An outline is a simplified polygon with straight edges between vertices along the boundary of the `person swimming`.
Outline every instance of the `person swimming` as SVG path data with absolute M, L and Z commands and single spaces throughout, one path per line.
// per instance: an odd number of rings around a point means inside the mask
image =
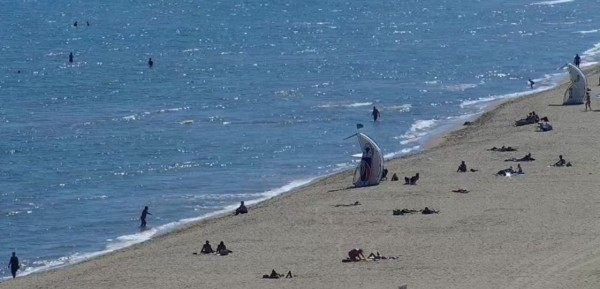
M 373 105 L 373 109 L 371 114 L 373 118 L 373 119 L 375 122 L 379 119 L 380 115 L 380 113 L 378 109 L 374 106 Z

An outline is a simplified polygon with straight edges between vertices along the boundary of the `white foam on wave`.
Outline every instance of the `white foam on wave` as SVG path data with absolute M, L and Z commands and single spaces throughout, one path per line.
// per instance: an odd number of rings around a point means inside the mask
M 535 2 L 530 5 L 550 5 L 561 4 L 565 3 L 574 2 L 574 0 L 554 0 L 550 1 L 547 1 Z
M 599 29 L 595 29 L 591 30 L 588 30 L 576 31 L 572 33 L 588 34 L 593 33 L 598 33 L 596 32 L 600 31 Z
M 120 236 L 109 240 L 104 250 L 93 252 L 77 252 L 69 256 L 59 258 L 55 260 L 38 260 L 33 263 L 34 267 L 29 266 L 25 267 L 20 275 L 22 276 L 34 273 L 41 272 L 74 264 L 121 249 L 150 240 L 155 237 L 171 232 L 177 228 L 190 223 L 230 213 L 240 205 L 236 203 L 223 207 L 219 210 L 196 217 L 183 219 L 155 227 L 152 227 L 140 232 L 132 234 Z M 233 194 L 225 195 L 227 197 L 248 197 L 253 196 L 257 198 L 246 201 L 245 204 L 250 205 L 256 204 L 297 188 L 304 186 L 324 176 L 292 181 L 278 188 L 259 193 L 247 194 Z M 224 195 L 217 196 L 213 195 L 214 198 L 222 198 Z M 210 198 L 211 196 L 205 197 Z
M 358 103 L 342 104 L 328 104 L 318 105 L 318 107 L 322 108 L 326 108 L 345 107 L 356 107 L 369 106 L 373 104 L 372 102 L 356 102 Z
M 385 109 L 388 110 L 395 110 L 399 112 L 408 112 L 412 109 L 412 105 L 410 104 L 401 104 L 403 105 L 398 105 L 386 106 Z
M 461 84 L 447 85 L 443 86 L 443 89 L 454 92 L 463 91 L 467 90 L 468 89 L 474 88 L 478 86 L 478 84 L 472 83 L 465 83 Z

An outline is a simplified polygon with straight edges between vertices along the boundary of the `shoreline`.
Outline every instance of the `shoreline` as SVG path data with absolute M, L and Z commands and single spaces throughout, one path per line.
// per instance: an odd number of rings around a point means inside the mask
M 37 273 L 21 278 L 16 279 L 18 280 L 4 282 L 3 285 L 10 287 L 13 283 L 19 289 L 18 285 L 23 283 L 23 286 L 36 284 L 38 280 L 43 283 L 43 279 L 48 279 L 53 285 L 49 287 L 74 288 L 76 287 L 63 287 L 68 284 L 63 284 L 58 281 L 60 276 L 73 276 L 69 274 L 73 274 L 80 277 L 78 278 L 85 281 L 86 277 L 76 272 L 87 271 L 87 267 L 102 266 L 107 264 L 111 264 L 114 260 L 110 259 L 118 259 L 123 260 L 124 256 L 133 254 L 140 250 L 144 251 L 145 253 L 140 255 L 144 256 L 151 254 L 152 250 L 149 250 L 156 247 L 163 243 L 181 243 L 176 240 L 183 235 L 190 235 L 198 234 L 202 235 L 200 231 L 205 230 L 209 232 L 213 231 L 212 235 L 230 236 L 230 239 L 224 239 L 228 246 L 234 240 L 235 247 L 233 247 L 234 252 L 233 256 L 239 261 L 236 253 L 239 251 L 244 251 L 245 246 L 241 246 L 246 243 L 249 247 L 256 247 L 256 244 L 249 244 L 243 238 L 235 237 L 236 234 L 235 229 L 224 229 L 228 232 L 221 233 L 219 228 L 230 228 L 227 226 L 232 226 L 236 228 L 242 225 L 266 230 L 259 225 L 263 225 L 263 220 L 257 218 L 261 216 L 266 217 L 274 217 L 273 213 L 280 213 L 284 219 L 294 219 L 293 216 L 285 216 L 286 212 L 280 212 L 276 205 L 277 204 L 287 208 L 299 206 L 293 202 L 300 200 L 299 204 L 307 204 L 307 208 L 311 206 L 312 201 L 319 200 L 323 201 L 326 200 L 333 202 L 334 201 L 341 201 L 346 200 L 346 203 L 351 203 L 351 198 L 345 195 L 347 193 L 355 198 L 366 198 L 365 194 L 373 194 L 379 197 L 376 197 L 381 199 L 381 201 L 375 200 L 373 205 L 371 207 L 379 213 L 377 214 L 369 214 L 368 216 L 380 221 L 383 216 L 387 217 L 391 214 L 388 208 L 384 211 L 388 213 L 382 214 L 380 207 L 385 207 L 386 202 L 382 200 L 386 198 L 393 198 L 392 194 L 394 193 L 390 186 L 395 185 L 401 185 L 400 182 L 395 184 L 391 182 L 384 182 L 378 186 L 361 189 L 347 189 L 352 184 L 346 180 L 352 176 L 352 168 L 344 171 L 335 173 L 331 175 L 321 177 L 314 180 L 309 183 L 293 189 L 261 202 L 250 207 L 250 214 L 247 216 L 243 216 L 244 219 L 237 217 L 230 217 L 229 214 L 225 213 L 183 225 L 182 227 L 173 230 L 166 234 L 153 238 L 150 240 L 138 244 L 105 254 L 101 256 L 88 259 L 76 264 L 68 265 L 59 268 L 51 269 L 48 271 Z M 398 172 L 399 177 L 403 176 L 401 167 L 405 167 L 407 165 L 414 167 L 418 167 L 422 165 L 421 163 L 425 163 L 426 165 L 433 166 L 432 171 L 437 164 L 431 162 L 431 156 L 437 156 L 440 152 L 451 148 L 453 152 L 458 152 L 455 147 L 463 148 L 472 145 L 464 142 L 465 138 L 471 137 L 475 134 L 479 133 L 486 128 L 484 126 L 490 125 L 490 122 L 501 114 L 510 114 L 510 112 L 515 113 L 513 112 L 519 108 L 512 108 L 512 111 L 506 112 L 512 106 L 518 106 L 518 104 L 535 101 L 543 97 L 550 95 L 556 95 L 556 92 L 562 93 L 565 90 L 561 88 L 566 84 L 562 83 L 550 90 L 510 99 L 493 106 L 480 115 L 473 121 L 473 125 L 465 126 L 460 125 L 448 132 L 442 134 L 435 138 L 437 143 L 434 144 L 430 143 L 421 151 L 414 154 L 410 154 L 391 159 L 386 161 L 386 167 L 391 168 L 388 177 L 390 177 L 394 172 Z M 346 267 L 346 265 L 338 264 L 340 259 L 344 257 L 344 253 L 353 247 L 348 245 L 346 246 L 341 246 L 337 249 L 335 256 L 339 256 L 332 264 L 327 263 L 325 266 Z M 588 77 L 589 79 L 597 79 L 597 67 L 593 67 L 586 69 L 586 73 L 592 72 Z M 119 288 L 138 288 L 136 287 L 128 287 L 133 284 L 129 284 L 120 282 L 117 282 L 110 287 Z M 448 182 L 453 183 L 450 180 L 457 177 L 449 177 L 446 172 L 438 172 L 439 177 Z M 512 132 L 510 128 L 505 128 L 511 135 L 518 134 L 526 134 L 531 131 L 524 131 L 521 129 L 515 129 L 516 132 Z M 477 182 L 472 178 L 468 178 L 471 177 L 466 175 L 461 177 L 465 177 L 460 180 L 467 183 L 472 182 Z M 258 259 L 264 260 L 265 259 L 273 261 L 273 258 L 250 254 Z M 314 205 L 317 209 L 324 210 L 325 208 L 334 210 L 330 206 Z M 574 108 L 579 109 L 579 106 L 573 106 L 571 107 L 559 107 L 556 109 L 571 110 Z M 197 248 L 198 251 L 202 243 L 202 240 L 197 240 L 196 244 L 190 244 Z M 329 213 L 325 212 L 319 212 L 327 217 L 339 219 L 340 216 L 329 216 Z M 210 238 L 213 243 L 219 242 L 213 237 L 208 232 L 206 238 Z M 223 257 L 225 258 L 215 260 L 218 264 L 222 263 L 227 265 L 227 262 L 222 260 L 230 257 Z M 342 214 L 342 223 L 349 224 L 343 221 L 345 217 L 351 218 L 346 213 Z M 433 193 L 435 190 L 425 185 L 425 190 Z M 300 213 L 301 220 L 312 217 Z M 318 285 L 315 287 L 308 286 L 314 288 L 328 288 L 323 285 L 328 284 L 327 282 L 322 285 Z M 394 266 L 403 265 L 400 262 L 396 263 L 389 261 L 390 264 Z M 314 248 L 312 249 L 320 251 L 324 254 L 323 250 L 328 248 Z M 254 241 L 258 243 L 257 239 L 262 239 L 262 237 L 250 234 L 251 235 L 256 237 Z M 307 270 L 301 270 L 297 273 L 301 277 L 306 274 L 301 272 Z M 290 255 L 302 259 L 302 256 L 298 256 L 297 252 Z M 244 275 L 254 281 L 255 276 L 250 274 L 250 276 Z M 594 95 L 597 91 L 597 87 L 590 86 L 593 90 Z M 319 229 L 323 229 L 328 224 L 320 224 Z M 414 186 L 415 190 L 420 191 L 422 186 Z M 280 235 L 283 232 L 276 231 L 280 233 L 273 235 L 286 239 Z M 458 159 L 448 160 L 449 161 L 454 162 L 458 165 Z M 411 199 L 411 194 L 401 197 L 404 198 Z M 314 225 L 313 221 L 305 225 L 310 227 Z M 133 262 L 134 267 L 143 267 L 143 265 L 137 266 L 134 259 Z M 365 246 L 361 242 L 357 242 L 356 246 Z M 394 243 L 394 240 L 388 240 L 383 237 L 379 237 L 387 240 L 390 243 Z M 552 107 L 547 106 L 542 109 L 544 110 L 548 110 Z M 277 246 L 281 246 L 286 247 L 285 244 L 278 243 Z M 172 272 L 176 276 L 181 276 L 178 272 Z M 309 283 L 307 284 L 314 284 L 310 281 L 299 278 Z M 290 220 L 288 224 L 294 224 L 294 220 Z M 287 283 L 294 281 L 299 279 L 290 279 Z M 555 124 L 554 117 L 550 117 L 552 122 Z M 518 154 L 524 154 L 526 151 L 519 151 Z M 258 223 L 258 225 L 253 222 L 247 222 L 248 219 Z M 310 247 L 309 245 L 305 244 L 301 240 L 302 245 Z M 261 282 L 255 281 L 262 285 L 255 288 L 263 287 Z M 539 135 L 536 135 L 538 141 L 544 141 L 539 139 Z M 478 155 L 483 153 L 477 149 Z M 441 158 L 433 158 L 440 162 Z M 413 192 L 420 196 L 422 194 L 418 192 Z M 362 228 L 369 232 L 370 228 Z M 322 262 L 315 266 L 323 266 Z M 335 225 L 334 231 L 339 230 Z M 521 107 L 520 110 L 526 110 L 526 108 Z M 256 210 L 257 217 L 253 216 Z M 398 189 L 406 189 L 406 187 L 401 187 Z M 292 235 L 297 235 L 297 233 L 289 233 Z M 202 276 L 194 276 L 197 278 L 202 278 Z M 442 213 L 446 211 L 446 209 L 442 209 Z M 382 196 L 378 196 L 377 193 L 384 195 Z M 361 203 L 368 202 L 370 201 L 361 201 Z M 274 225 L 271 220 L 270 225 Z M 325 232 L 330 231 L 325 228 Z M 185 255 L 178 254 L 178 256 L 183 256 Z M 296 212 L 296 218 L 297 216 L 299 212 Z M 124 279 L 119 279 L 120 281 L 124 281 Z M 296 284 L 295 286 L 300 286 L 300 284 Z M 442 154 L 446 155 L 447 151 Z M 439 203 L 438 208 L 442 205 Z M 267 226 L 268 229 L 273 227 Z M 368 252 L 370 249 L 365 248 Z M 480 138 L 480 136 L 476 136 L 476 138 Z M 485 181 L 491 182 L 489 179 Z M 436 184 L 438 188 L 440 184 Z M 407 186 L 412 190 L 411 186 Z M 303 228 L 295 228 L 301 230 Z M 209 258 L 213 256 L 205 256 Z M 229 260 L 229 262 L 233 262 L 233 260 Z M 536 156 L 535 151 L 533 156 Z M 425 183 L 425 180 L 420 181 Z M 500 143 L 497 145 L 504 145 Z M 363 236 L 361 239 L 365 240 Z M 264 274 L 269 273 L 265 271 Z M 154 278 L 149 278 L 152 279 L 156 281 Z M 532 128 L 531 126 L 526 128 Z M 483 154 L 487 154 L 485 151 Z M 348 184 L 345 186 L 342 184 Z M 480 186 L 482 184 L 476 184 Z M 384 223 L 387 221 L 381 221 Z M 292 262 L 288 260 L 288 263 Z M 92 273 L 93 276 L 96 273 Z M 319 195 L 324 194 L 325 196 Z M 269 288 L 268 284 L 266 287 Z M 351 266 L 355 264 L 350 264 Z M 317 274 L 313 272 L 312 274 Z M 105 274 L 104 276 L 109 276 Z

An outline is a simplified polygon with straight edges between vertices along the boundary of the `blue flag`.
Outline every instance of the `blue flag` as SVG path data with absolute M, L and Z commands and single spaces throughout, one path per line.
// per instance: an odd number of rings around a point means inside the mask
M 363 128 L 364 126 L 365 125 L 359 123 L 356 125 L 357 129 L 357 130 Z

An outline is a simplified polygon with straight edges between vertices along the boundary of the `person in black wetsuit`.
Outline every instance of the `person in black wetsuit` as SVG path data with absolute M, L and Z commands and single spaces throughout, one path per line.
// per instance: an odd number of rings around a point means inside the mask
M 145 206 L 144 210 L 142 212 L 140 217 L 141 223 L 140 227 L 143 228 L 147 227 L 146 226 L 146 219 L 147 215 L 152 215 L 152 214 L 148 212 L 148 206 Z
M 70 52 L 69 57 L 69 62 L 72 63 L 73 63 L 73 57 L 74 59 L 73 55 L 73 54 L 74 53 Z
M 580 66 L 581 58 L 577 53 L 574 59 L 574 64 L 578 67 Z
M 153 62 L 152 58 L 149 58 L 148 63 L 149 68 L 152 68 L 153 66 Z
M 379 119 L 380 115 L 380 113 L 378 109 L 374 106 L 373 108 L 372 115 L 374 121 L 377 121 Z
M 12 256 L 9 261 L 8 266 L 8 268 L 10 268 L 13 279 L 16 278 L 16 274 L 19 269 L 20 269 L 20 265 L 18 257 L 17 257 L 15 252 L 12 252 Z

